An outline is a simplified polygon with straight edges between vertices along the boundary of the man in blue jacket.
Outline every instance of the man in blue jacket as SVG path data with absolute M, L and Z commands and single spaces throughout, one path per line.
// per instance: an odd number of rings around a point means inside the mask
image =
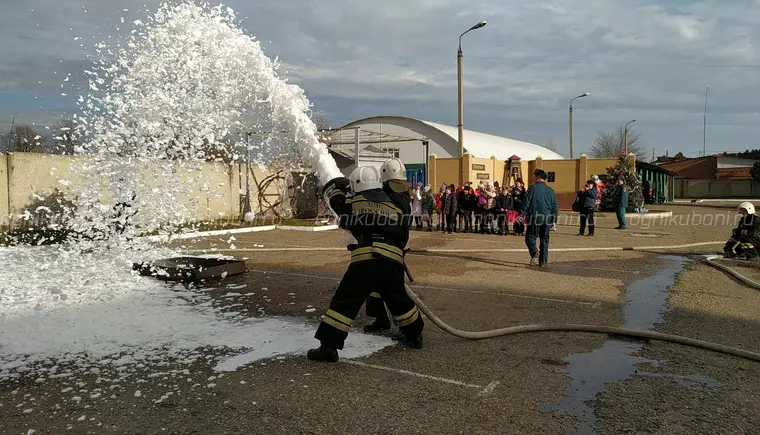
M 626 227 L 625 213 L 628 206 L 629 194 L 628 187 L 626 186 L 624 178 L 622 176 L 617 180 L 617 184 L 613 201 L 613 207 L 616 211 L 616 215 L 618 222 L 618 226 L 614 229 L 624 230 Z
M 558 203 L 555 191 L 546 184 L 547 175 L 545 171 L 537 168 L 534 174 L 534 183 L 529 189 L 523 204 L 523 218 L 527 225 L 525 240 L 531 256 L 530 264 L 535 265 L 537 255 L 539 267 L 545 267 L 548 262 L 548 253 L 550 232 L 552 228 L 556 226 L 556 221 L 558 214 Z M 540 249 L 536 248 L 536 237 L 540 238 Z

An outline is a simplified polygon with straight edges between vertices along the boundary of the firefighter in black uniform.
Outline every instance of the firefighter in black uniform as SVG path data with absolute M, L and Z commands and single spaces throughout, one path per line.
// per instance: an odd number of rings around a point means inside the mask
M 724 246 L 724 257 L 731 258 L 749 260 L 756 260 L 760 259 L 760 218 L 755 213 L 755 209 L 753 204 L 749 202 L 744 202 L 737 208 L 741 211 L 742 216 L 737 227 L 733 230 L 732 235 Z
M 403 212 L 402 224 L 405 244 L 404 251 L 404 255 L 409 249 L 409 231 L 412 221 L 411 204 L 411 199 L 406 179 L 406 169 L 402 162 L 396 158 L 391 158 L 382 165 L 380 172 L 383 191 L 387 194 L 391 202 Z M 391 326 L 391 321 L 387 313 L 385 305 L 379 292 L 372 292 L 366 302 L 366 315 L 375 319 L 373 323 L 364 327 L 365 332 L 381 332 L 388 331 Z
M 325 184 L 324 193 L 332 209 L 339 217 L 340 226 L 352 232 L 357 244 L 352 250 L 350 264 L 339 285 L 327 311 L 315 334 L 321 345 L 306 354 L 310 360 L 335 362 L 356 316 L 371 292 L 380 293 L 404 336 L 405 341 L 410 347 L 418 349 L 422 347 L 423 320 L 418 309 L 405 292 L 404 283 L 404 251 L 405 241 L 403 228 L 399 224 L 403 214 L 390 200 L 382 189 L 378 170 L 373 167 L 358 167 L 348 179 L 340 177 Z M 355 195 L 348 200 L 349 185 L 353 187 Z

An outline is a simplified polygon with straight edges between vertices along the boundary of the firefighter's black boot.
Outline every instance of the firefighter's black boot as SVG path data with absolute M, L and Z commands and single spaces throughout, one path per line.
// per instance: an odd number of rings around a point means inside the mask
M 319 348 L 312 349 L 307 352 L 307 358 L 312 361 L 333 362 L 338 362 L 338 354 L 337 349 L 322 344 Z
M 364 327 L 364 333 L 380 332 L 384 332 L 390 330 L 390 322 L 387 317 L 382 318 L 376 318 L 372 324 L 366 325 Z
M 421 349 L 423 346 L 423 339 L 422 334 L 420 334 L 415 337 L 411 338 L 407 337 L 405 337 L 404 342 L 406 345 L 412 348 L 417 349 Z

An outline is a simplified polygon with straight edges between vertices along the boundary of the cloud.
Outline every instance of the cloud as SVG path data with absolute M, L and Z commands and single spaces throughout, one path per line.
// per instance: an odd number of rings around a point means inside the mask
M 575 148 L 590 144 L 596 132 L 633 118 L 644 142 L 661 151 L 682 150 L 693 155 L 701 146 L 701 125 L 705 84 L 710 82 L 708 141 L 720 150 L 750 148 L 751 130 L 757 122 L 755 102 L 760 96 L 760 52 L 754 43 L 760 36 L 760 8 L 748 1 L 626 0 L 538 0 L 531 2 L 508 0 L 471 2 L 462 0 L 386 0 L 380 3 L 355 0 L 297 0 L 259 1 L 229 0 L 247 31 L 258 36 L 269 55 L 280 57 L 282 68 L 332 120 L 341 122 L 381 113 L 403 114 L 451 124 L 456 124 L 456 51 L 459 34 L 483 18 L 489 25 L 463 37 L 466 127 L 540 143 L 552 139 L 564 153 L 567 146 L 567 107 L 570 97 L 589 91 L 592 96 L 576 103 Z M 152 10 L 159 0 L 108 2 L 100 0 L 11 0 L 0 19 L 0 37 L 5 42 L 0 49 L 0 94 L 54 95 L 67 74 L 72 74 L 71 83 L 82 83 L 82 71 L 90 64 L 93 41 L 117 38 L 142 14 L 143 5 Z M 41 116 L 48 104 L 45 97 L 16 110 Z M 0 121 L 15 111 L 0 103 Z

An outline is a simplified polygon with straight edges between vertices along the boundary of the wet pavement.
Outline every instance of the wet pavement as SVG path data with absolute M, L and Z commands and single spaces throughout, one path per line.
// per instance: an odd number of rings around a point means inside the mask
M 584 434 L 594 434 L 598 422 L 593 409 L 589 404 L 600 393 L 604 392 L 607 385 L 636 376 L 665 377 L 686 386 L 696 385 L 696 388 L 713 388 L 720 383 L 714 380 L 700 375 L 682 376 L 668 374 L 639 372 L 637 368 L 639 364 L 649 364 L 657 367 L 659 362 L 638 355 L 645 341 L 621 337 L 607 339 L 602 347 L 587 353 L 570 355 L 565 360 L 567 364 L 563 371 L 569 375 L 570 381 L 563 398 L 557 403 L 539 406 L 538 410 L 576 417 L 580 422 L 580 426 L 567 433 Z M 682 257 L 664 256 L 658 259 L 663 263 L 656 267 L 654 274 L 636 280 L 626 288 L 626 302 L 623 308 L 624 323 L 623 327 L 632 329 L 649 330 L 663 321 L 663 317 L 667 309 L 668 289 L 676 280 L 677 275 L 688 261 Z

